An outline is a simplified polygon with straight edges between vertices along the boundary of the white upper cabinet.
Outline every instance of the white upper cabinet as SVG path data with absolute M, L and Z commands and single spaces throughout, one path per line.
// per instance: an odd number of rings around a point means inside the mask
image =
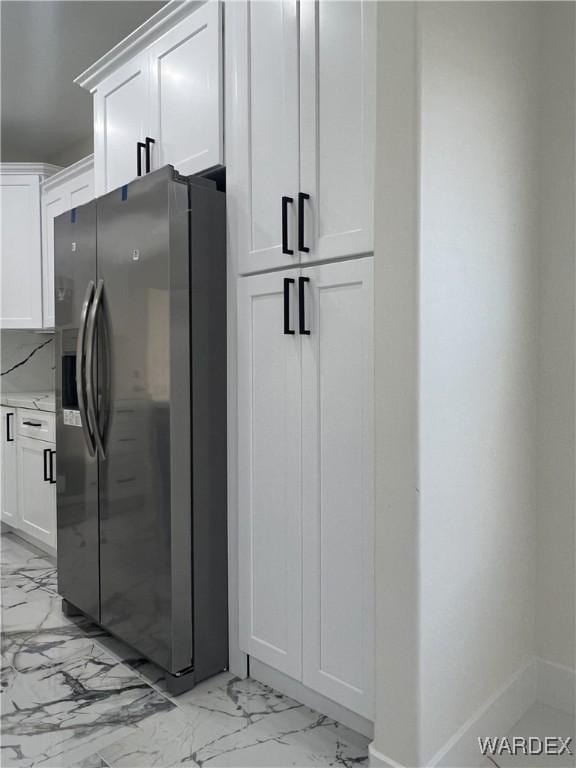
M 230 141 L 235 142 L 234 156 L 243 168 L 234 169 L 241 189 L 243 211 L 238 223 L 242 227 L 241 272 L 259 271 L 276 266 L 290 266 L 298 264 L 296 208 L 299 182 L 298 111 L 298 20 L 296 0 L 274 2 L 234 3 L 226 9 L 234 32 L 241 39 L 237 48 L 237 103 Z
M 55 320 L 54 309 L 54 221 L 55 217 L 87 202 L 94 198 L 94 183 L 93 156 L 89 156 L 53 176 L 42 185 L 42 242 L 43 311 L 43 324 L 45 328 L 54 327 Z
M 151 128 L 149 93 L 149 63 L 147 54 L 141 54 L 121 67 L 99 84 L 94 96 L 94 120 L 95 180 L 97 193 L 102 194 L 129 182 L 145 171 L 145 147 L 141 146 Z
M 210 0 L 206 3 L 172 0 L 74 81 L 93 92 L 94 99 L 95 141 L 95 174 L 96 196 L 130 182 L 138 176 L 167 164 L 186 175 L 199 172 L 223 163 L 223 96 L 221 7 L 218 0 Z
M 0 200 L 1 240 L 0 263 L 0 328 L 37 329 L 43 327 L 43 295 L 40 188 L 41 181 L 58 170 L 55 166 L 7 163 L 0 166 Z
M 302 198 L 300 211 L 304 247 L 301 251 L 302 262 L 369 253 L 373 250 L 373 200 L 375 145 L 376 2 L 348 0 L 300 0 L 300 190 L 310 198 Z
M 189 175 L 223 163 L 223 154 L 222 41 L 221 4 L 212 1 L 201 7 L 155 43 L 150 50 L 150 75 L 151 135 L 156 143 L 152 146 L 151 161 L 153 169 L 170 163 L 182 174 Z
M 370 0 L 302 0 L 299 4 L 289 0 L 272 0 L 268 2 L 236 2 L 227 7 L 227 35 L 234 37 L 230 47 L 235 94 L 231 97 L 235 118 L 230 127 L 231 161 L 228 168 L 238 199 L 231 198 L 231 205 L 238 207 L 239 272 L 243 274 L 313 261 L 365 254 L 373 250 L 373 197 L 376 4 Z

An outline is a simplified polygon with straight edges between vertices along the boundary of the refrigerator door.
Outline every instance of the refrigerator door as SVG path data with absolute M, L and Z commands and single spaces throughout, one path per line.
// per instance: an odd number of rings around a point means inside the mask
M 100 460 L 100 503 L 101 623 L 114 634 L 172 673 L 192 666 L 191 501 L 188 185 L 174 179 L 174 170 L 168 166 L 98 199 L 98 281 L 101 300 L 96 312 L 99 381 L 96 394 L 103 451 Z
M 59 593 L 78 608 L 99 622 L 99 558 L 98 465 L 93 438 L 82 403 L 86 390 L 85 363 L 85 327 L 96 278 L 96 202 L 91 202 L 59 216 L 54 221 L 55 313 L 56 422 L 57 464 L 57 556 Z

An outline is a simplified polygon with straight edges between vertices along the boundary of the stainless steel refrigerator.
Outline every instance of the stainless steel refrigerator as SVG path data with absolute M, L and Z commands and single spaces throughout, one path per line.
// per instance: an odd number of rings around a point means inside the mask
M 195 177 L 183 178 L 169 165 L 55 219 L 56 382 L 58 545 L 58 586 L 67 614 L 83 613 L 165 670 L 169 688 L 176 693 L 227 667 L 226 416 L 226 253 L 225 194 L 217 189 L 214 181 Z

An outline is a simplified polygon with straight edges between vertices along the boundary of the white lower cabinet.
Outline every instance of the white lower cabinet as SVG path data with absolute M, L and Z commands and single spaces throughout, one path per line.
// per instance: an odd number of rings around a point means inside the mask
M 239 397 L 240 630 L 242 650 L 357 713 L 372 719 L 374 662 L 373 635 L 374 572 L 373 429 L 373 258 L 360 259 L 239 279 L 239 342 L 238 357 Z
M 18 502 L 19 512 L 18 529 L 52 548 L 56 548 L 56 505 L 55 444 L 44 441 L 18 435 L 17 442 Z
M 0 457 L 1 479 L 0 495 L 1 505 L 1 521 L 17 528 L 19 519 L 18 510 L 17 473 L 16 426 L 16 410 L 2 405 L 0 411 L 1 418 L 0 429 Z
M 56 547 L 56 453 L 54 439 L 55 415 L 49 412 L 1 406 L 0 449 L 1 485 L 0 489 L 1 509 L 1 520 L 29 540 L 53 553 Z
M 300 679 L 302 666 L 302 629 L 299 619 L 302 609 L 302 539 L 300 493 L 301 485 L 301 344 L 298 334 L 284 334 L 284 285 L 290 306 L 290 323 L 294 323 L 295 295 L 295 276 L 291 271 L 256 276 L 239 280 L 239 358 L 240 372 L 238 386 L 240 429 L 239 461 L 240 525 L 240 586 L 241 640 L 244 650 L 290 676 Z

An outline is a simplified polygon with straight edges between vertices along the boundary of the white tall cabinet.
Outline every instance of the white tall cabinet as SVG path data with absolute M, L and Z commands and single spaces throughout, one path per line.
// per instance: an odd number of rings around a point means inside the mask
M 230 246 L 237 274 L 238 551 L 239 647 L 254 660 L 251 670 L 304 701 L 368 732 L 373 715 L 374 642 L 373 229 L 373 173 L 375 153 L 376 4 L 367 0 L 274 0 L 264 3 L 245 1 L 226 4 L 227 108 L 227 173 Z
M 374 580 L 373 431 L 373 257 L 245 277 L 238 280 L 239 481 L 241 645 L 247 653 L 368 719 L 373 715 L 373 584 Z
M 1 223 L 0 276 L 0 327 L 7 329 L 37 329 L 43 327 L 43 287 L 42 264 L 41 200 L 40 193 L 41 183 L 59 169 L 52 165 L 25 163 L 2 163 L 0 167 L 0 219 Z
M 43 243 L 42 252 L 43 306 L 43 326 L 49 328 L 54 327 L 55 321 L 54 298 L 54 220 L 57 216 L 78 206 L 85 204 L 94 198 L 94 185 L 93 156 L 91 155 L 56 174 L 42 184 L 42 233 Z
M 365 0 L 301 0 L 274 0 L 270 2 L 233 3 L 227 10 L 227 31 L 235 36 L 236 65 L 233 103 L 235 114 L 232 135 L 226 137 L 243 167 L 238 174 L 239 193 L 245 213 L 240 223 L 239 271 L 244 274 L 303 263 L 370 253 L 373 249 L 373 207 L 375 116 L 376 3 Z
M 171 164 L 182 174 L 193 174 L 223 164 L 223 99 L 222 8 L 219 0 L 210 0 L 203 4 L 192 2 L 170 2 L 77 78 L 75 82 L 92 92 L 94 103 L 94 157 L 96 195 L 101 195 L 166 164 Z

